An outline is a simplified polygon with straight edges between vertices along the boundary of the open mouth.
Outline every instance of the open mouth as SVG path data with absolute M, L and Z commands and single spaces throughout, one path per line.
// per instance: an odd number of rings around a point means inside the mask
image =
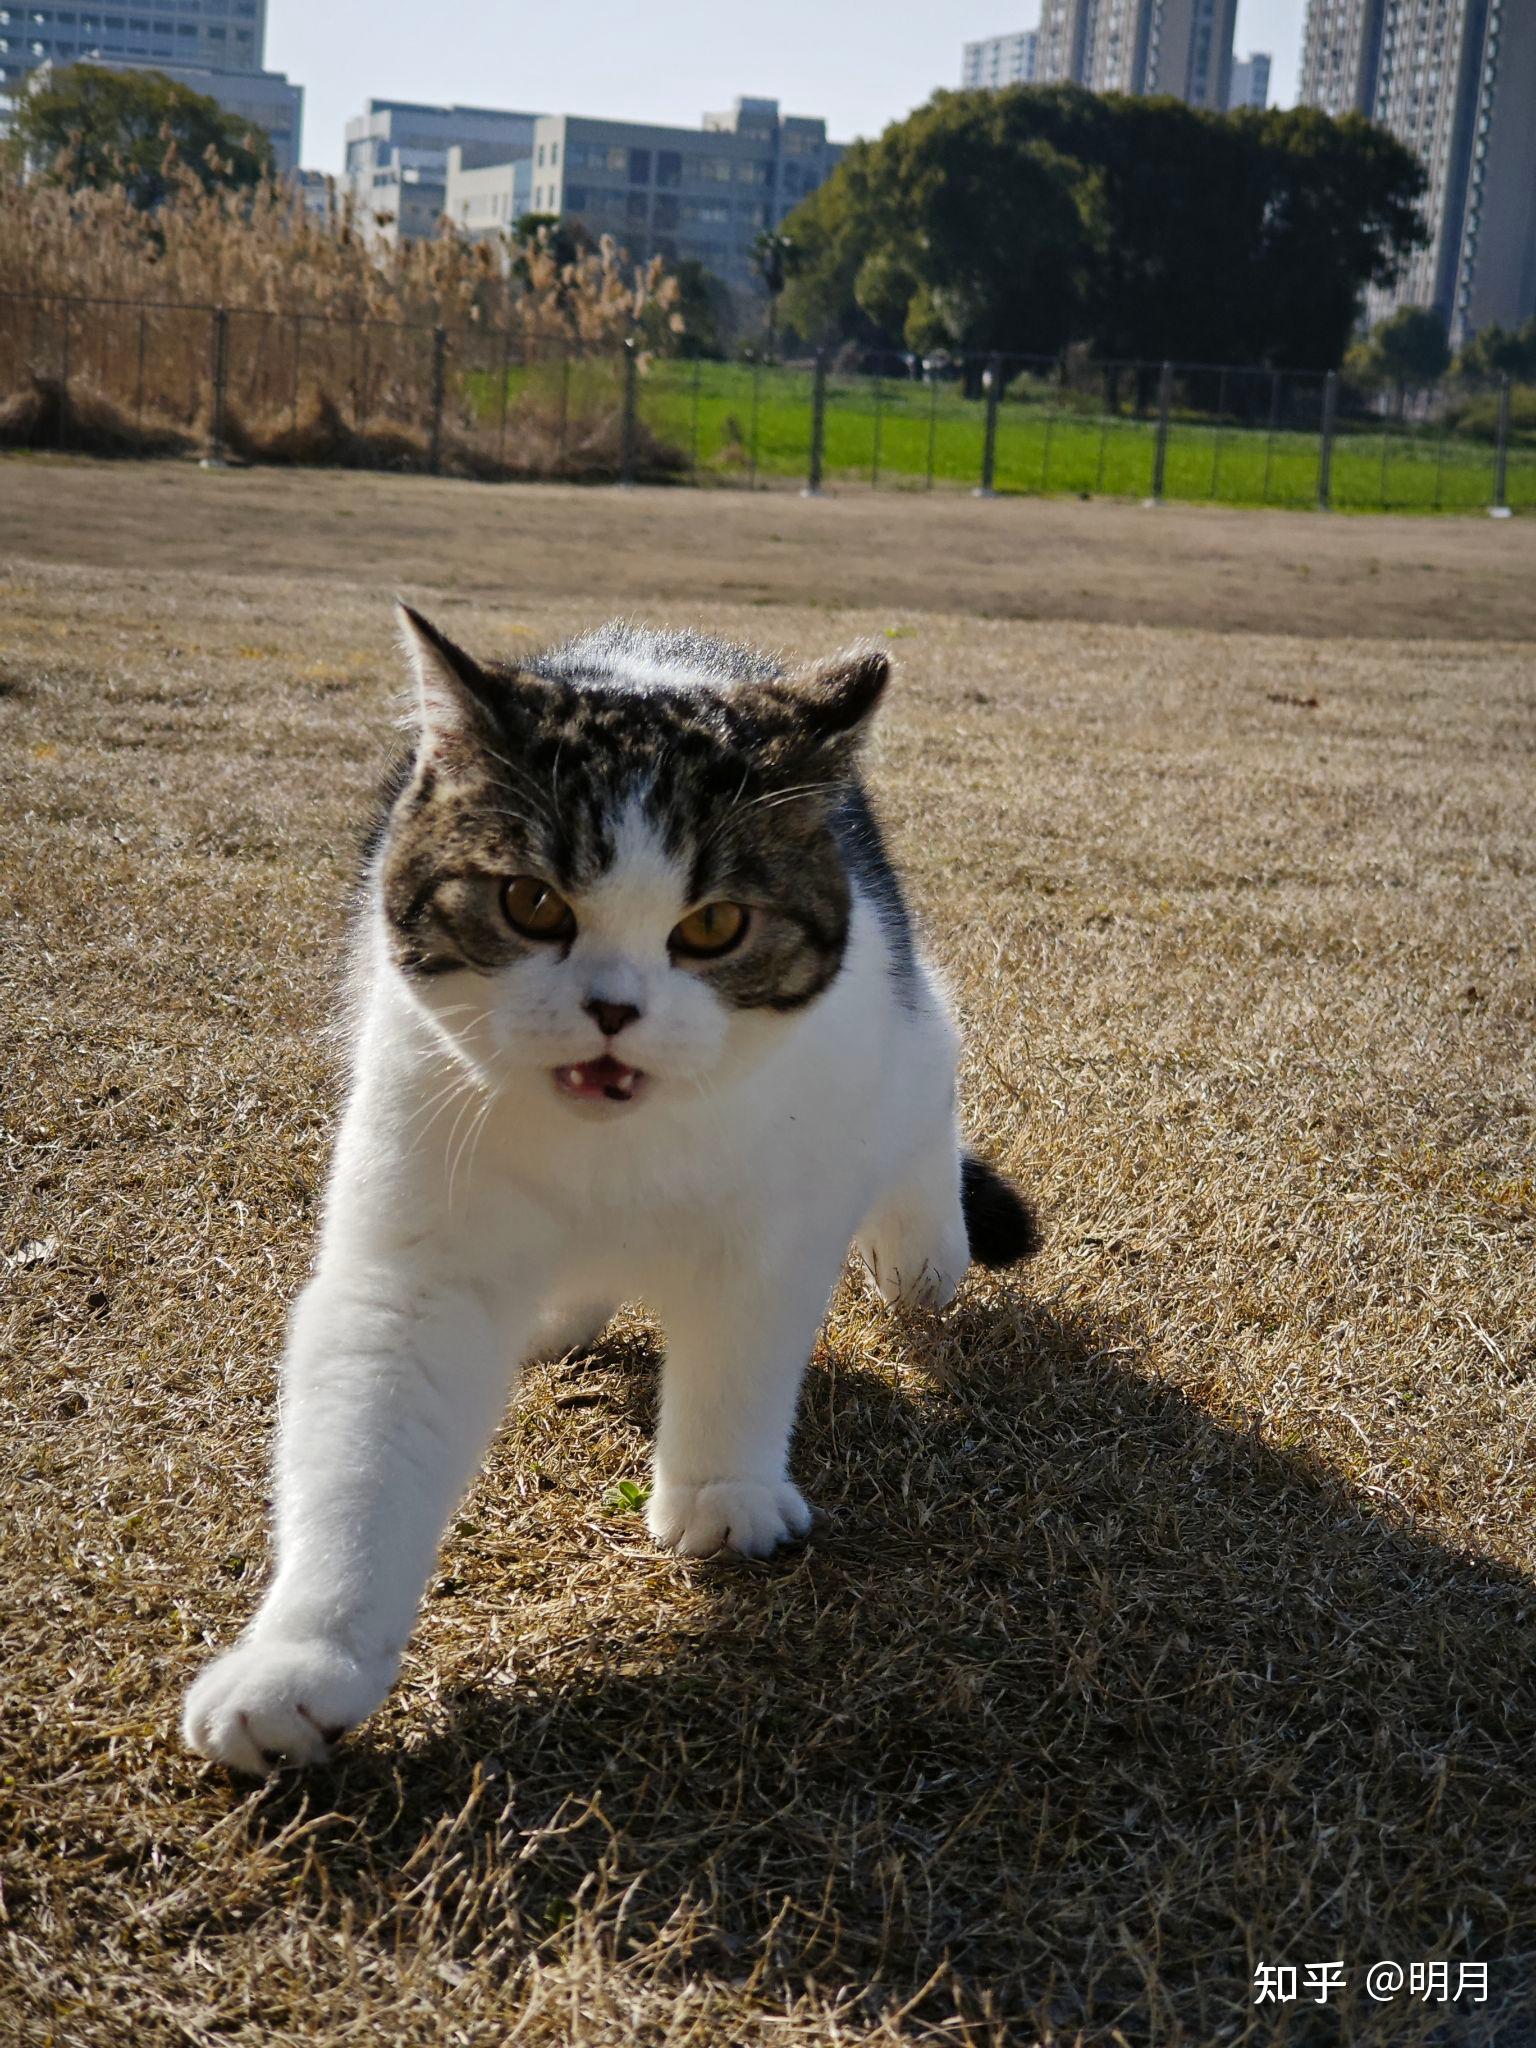
M 626 1103 L 634 1100 L 647 1075 L 606 1053 L 598 1059 L 553 1068 L 553 1078 L 558 1091 L 574 1100 Z

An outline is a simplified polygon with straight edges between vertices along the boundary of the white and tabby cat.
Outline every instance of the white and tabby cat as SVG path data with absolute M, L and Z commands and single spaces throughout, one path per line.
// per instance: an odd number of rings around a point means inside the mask
M 241 1642 L 200 1674 L 185 1703 L 184 1734 L 193 1750 L 250 1772 L 324 1757 L 335 1738 L 378 1706 L 395 1678 L 446 1520 L 483 1454 L 523 1359 L 586 1343 L 626 1299 L 658 1313 L 667 1340 L 648 1520 L 654 1540 L 693 1557 L 728 1548 L 756 1557 L 809 1530 L 811 1513 L 787 1471 L 791 1433 L 806 1360 L 853 1240 L 886 1298 L 946 1304 L 971 1259 L 1002 1266 L 1033 1248 L 1030 1212 L 1006 1182 L 960 1147 L 955 1108 L 955 1033 L 943 994 L 921 957 L 856 768 L 859 740 L 888 678 L 884 654 L 863 650 L 796 673 L 733 645 L 612 626 L 519 667 L 480 665 L 409 610 L 402 626 L 416 681 L 415 749 L 391 782 L 364 876 L 353 1083 L 334 1154 L 316 1271 L 294 1312 L 283 1373 L 276 1483 L 276 1573 Z

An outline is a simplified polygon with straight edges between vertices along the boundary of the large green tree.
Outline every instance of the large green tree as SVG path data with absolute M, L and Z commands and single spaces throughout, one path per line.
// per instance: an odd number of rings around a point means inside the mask
M 1089 248 L 1077 195 L 1079 168 L 1012 121 L 1013 94 L 942 94 L 873 143 L 855 144 L 831 178 L 794 213 L 785 227 L 797 254 L 784 294 L 784 318 L 801 333 L 820 340 L 846 335 L 895 346 L 1055 352 L 1071 337 Z
M 1269 363 L 1279 367 L 1330 367 L 1341 359 L 1367 283 L 1389 283 L 1423 231 L 1416 211 L 1424 176 L 1412 154 L 1383 131 L 1353 117 L 1337 122 L 1311 110 L 1230 117 L 1198 112 L 1172 100 L 1093 95 L 1073 86 L 942 94 L 872 143 L 855 146 L 829 180 L 785 223 L 800 257 L 785 298 L 785 315 L 802 334 L 923 345 L 942 339 L 966 348 L 1053 352 L 1069 338 L 1087 341 L 1098 358 Z
M 217 101 L 157 72 L 119 72 L 82 62 L 65 68 L 20 96 L 6 146 L 12 163 L 40 181 L 64 183 L 73 189 L 123 187 L 137 206 L 151 211 L 166 198 L 177 175 L 192 174 L 206 187 L 253 187 L 272 167 L 271 142 L 263 131 L 221 107 Z

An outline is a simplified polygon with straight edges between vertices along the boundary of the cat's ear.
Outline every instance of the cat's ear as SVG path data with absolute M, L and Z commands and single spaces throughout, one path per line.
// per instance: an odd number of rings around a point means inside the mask
M 881 648 L 864 644 L 791 672 L 776 688 L 793 705 L 797 721 L 814 744 L 838 743 L 861 735 L 879 703 L 889 679 L 889 658 Z
M 496 684 L 468 654 L 410 606 L 397 599 L 396 608 L 397 630 L 415 686 L 412 719 L 428 748 L 451 739 L 463 740 L 495 736 L 498 726 L 494 708 L 497 699 Z

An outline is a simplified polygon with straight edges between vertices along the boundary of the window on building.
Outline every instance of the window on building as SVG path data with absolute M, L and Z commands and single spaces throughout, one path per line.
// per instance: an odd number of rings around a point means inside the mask
M 537 155 L 536 159 L 538 168 L 543 169 L 545 162 L 545 145 L 539 144 L 537 150 Z
M 678 224 L 679 210 L 679 199 L 674 193 L 658 193 L 653 202 L 652 224 L 656 231 L 675 229 Z
M 642 185 L 649 184 L 651 175 L 651 153 L 649 149 L 631 148 L 629 152 L 628 176 L 631 184 Z
M 645 226 L 648 217 L 649 195 L 645 192 L 632 190 L 626 195 L 626 223 L 630 226 Z
M 675 150 L 658 150 L 656 162 L 656 184 L 662 187 L 674 187 L 680 184 L 682 172 L 682 153 Z
M 567 183 L 565 190 L 565 210 L 578 212 L 586 210 L 589 204 L 588 190 L 584 185 Z

